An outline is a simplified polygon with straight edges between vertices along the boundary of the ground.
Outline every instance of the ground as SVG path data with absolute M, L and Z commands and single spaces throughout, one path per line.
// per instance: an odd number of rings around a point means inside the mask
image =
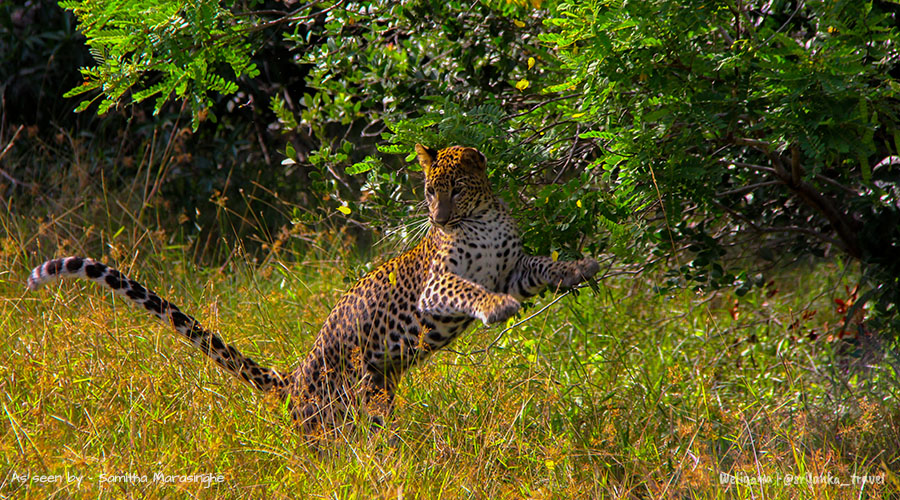
M 55 284 L 38 293 L 26 293 L 23 282 L 36 259 L 6 240 L 1 258 L 0 394 L 3 407 L 0 494 L 37 498 L 191 494 L 203 497 L 284 498 L 319 496 L 330 498 L 654 498 L 692 494 L 697 498 L 877 497 L 898 489 L 897 384 L 896 360 L 871 335 L 847 343 L 830 334 L 841 317 L 839 302 L 849 299 L 852 272 L 821 266 L 795 266 L 773 275 L 770 284 L 739 298 L 731 291 L 658 290 L 659 273 L 621 274 L 601 279 L 600 294 L 586 288 L 539 311 L 557 298 L 549 294 L 532 302 L 514 327 L 476 328 L 408 374 L 401 385 L 389 432 L 351 435 L 318 451 L 302 444 L 281 407 L 228 376 L 151 317 L 87 283 Z M 354 267 L 339 259 L 255 264 L 235 260 L 223 269 L 200 270 L 163 251 L 132 267 L 125 258 L 119 263 L 127 273 L 157 289 L 251 357 L 287 369 L 303 357 L 328 310 L 348 285 L 343 278 Z

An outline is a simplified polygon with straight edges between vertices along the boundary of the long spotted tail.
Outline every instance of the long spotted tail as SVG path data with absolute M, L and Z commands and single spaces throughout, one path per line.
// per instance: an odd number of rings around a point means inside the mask
M 116 269 L 88 258 L 68 257 L 48 261 L 33 269 L 28 279 L 28 289 L 35 290 L 47 283 L 62 277 L 79 277 L 88 279 L 110 289 L 149 311 L 162 321 L 172 325 L 177 332 L 189 340 L 220 366 L 261 391 L 276 391 L 284 397 L 286 391 L 286 377 L 274 369 L 262 367 L 251 359 L 243 355 L 233 347 L 224 343 L 217 335 L 206 330 L 192 317 L 180 311 L 178 307 L 161 298 L 154 292 L 146 288 L 139 283 L 126 277 Z

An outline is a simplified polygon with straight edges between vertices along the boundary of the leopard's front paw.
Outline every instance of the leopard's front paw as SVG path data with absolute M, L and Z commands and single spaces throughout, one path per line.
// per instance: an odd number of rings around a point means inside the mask
M 571 288 L 587 280 L 595 275 L 599 270 L 599 265 L 595 259 L 591 258 L 585 258 L 578 261 L 574 262 L 572 267 L 563 279 L 561 280 L 560 285 L 563 288 Z
M 478 315 L 482 322 L 486 325 L 493 323 L 505 321 L 516 314 L 520 307 L 520 303 L 512 296 L 505 294 L 496 294 L 491 297 L 490 302 L 484 310 Z

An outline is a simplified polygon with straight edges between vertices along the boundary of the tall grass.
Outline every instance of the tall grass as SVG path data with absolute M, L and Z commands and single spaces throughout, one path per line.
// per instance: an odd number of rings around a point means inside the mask
M 280 404 L 225 375 L 165 326 L 87 282 L 65 282 L 28 294 L 23 286 L 30 268 L 46 258 L 76 253 L 104 259 L 181 306 L 248 355 L 267 365 L 289 368 L 305 355 L 330 307 L 355 278 L 386 256 L 360 257 L 351 236 L 338 229 L 312 234 L 288 223 L 293 206 L 283 202 L 284 222 L 265 222 L 218 204 L 221 236 L 238 224 L 252 224 L 263 249 L 255 258 L 244 254 L 239 242 L 222 237 L 224 266 L 197 268 L 194 250 L 202 243 L 159 228 L 166 209 L 143 188 L 110 192 L 97 182 L 66 193 L 64 177 L 50 191 L 56 195 L 25 214 L 9 201 L 0 221 L 0 495 L 17 498 L 128 497 L 347 498 L 883 498 L 900 496 L 900 412 L 897 355 L 872 334 L 837 339 L 842 317 L 834 299 L 846 300 L 854 284 L 852 268 L 801 264 L 772 274 L 770 284 L 739 298 L 727 291 L 700 293 L 685 290 L 659 293 L 660 275 L 612 267 L 600 281 L 600 294 L 586 288 L 538 311 L 556 298 L 550 295 L 535 300 L 513 328 L 476 328 L 411 371 L 401 384 L 388 431 L 373 434 L 358 432 L 313 450 L 296 434 Z

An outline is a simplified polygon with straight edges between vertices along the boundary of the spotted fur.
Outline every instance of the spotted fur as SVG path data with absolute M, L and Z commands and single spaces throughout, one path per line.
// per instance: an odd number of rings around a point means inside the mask
M 307 358 L 288 374 L 264 368 L 200 326 L 197 321 L 151 291 L 112 268 L 88 258 L 72 257 L 48 261 L 34 269 L 27 284 L 32 290 L 57 277 L 84 277 L 111 289 L 165 321 L 226 370 L 262 391 L 273 391 L 289 401 L 293 420 L 306 430 L 339 428 L 351 407 L 364 411 L 377 423 L 391 411 L 396 386 L 405 371 L 435 351 L 451 343 L 476 318 L 486 325 L 511 318 L 520 308 L 519 301 L 549 287 L 555 289 L 572 287 L 593 276 L 599 268 L 595 260 L 588 258 L 568 263 L 525 254 L 514 222 L 502 202 L 493 195 L 486 173 L 486 158 L 475 149 L 456 146 L 438 151 L 416 144 L 417 158 L 425 173 L 425 188 L 431 228 L 418 245 L 367 274 L 340 298 L 326 320 Z

